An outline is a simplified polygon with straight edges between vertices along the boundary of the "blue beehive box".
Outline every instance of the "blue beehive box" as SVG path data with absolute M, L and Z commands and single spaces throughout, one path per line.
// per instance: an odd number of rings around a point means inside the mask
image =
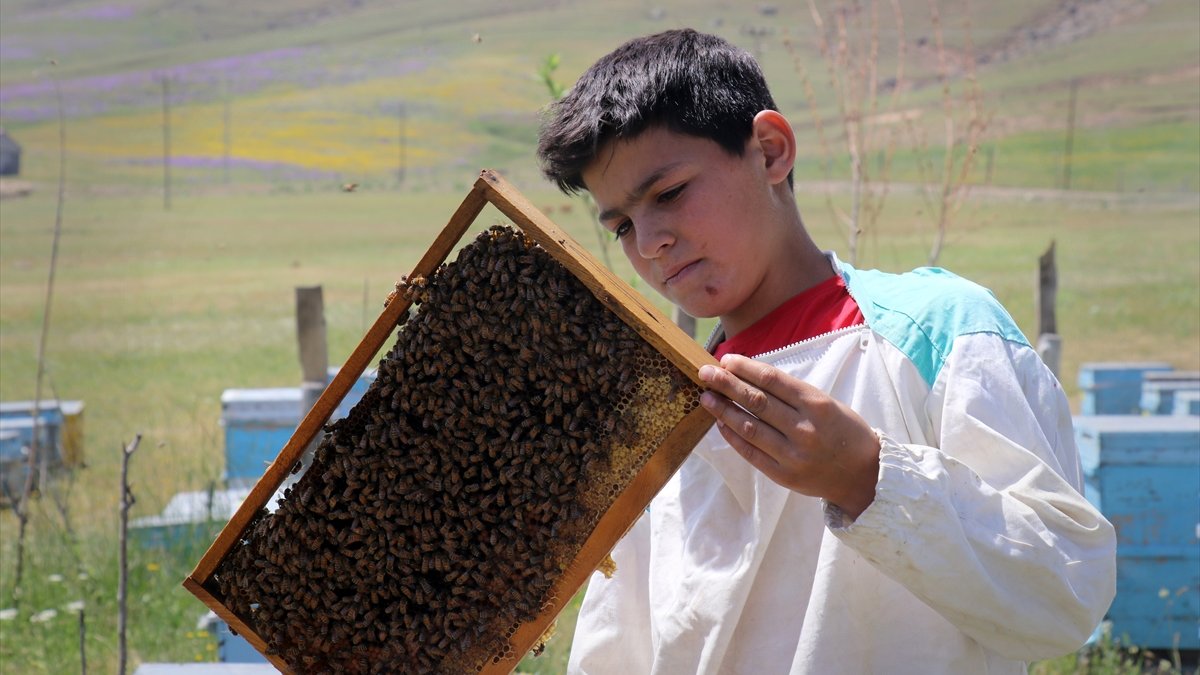
M 265 663 L 141 663 L 132 675 L 274 675 L 279 672 L 272 664 Z
M 301 391 L 299 387 L 286 388 L 226 389 L 221 396 L 222 414 L 221 423 L 224 428 L 225 454 L 225 467 L 223 478 L 228 486 L 250 486 L 259 479 L 292 435 L 300 420 Z
M 21 494 L 28 474 L 28 457 L 33 444 L 35 430 L 34 401 L 12 401 L 0 403 L 0 497 L 9 497 Z M 82 460 L 82 415 L 83 403 L 79 401 L 42 400 L 36 407 L 38 411 L 36 429 L 39 448 L 47 453 L 43 457 L 46 467 L 53 470 L 79 464 Z
M 221 397 L 225 447 L 225 467 L 223 478 L 230 487 L 251 486 L 263 475 L 267 466 L 274 460 L 290 438 L 307 410 L 302 410 L 303 391 L 300 387 L 282 388 L 226 389 Z M 332 415 L 332 421 L 345 417 L 366 391 L 377 375 L 374 371 L 368 371 L 360 376 Z M 330 368 L 327 375 L 330 382 L 337 373 L 338 368 Z
M 226 622 L 221 619 L 214 612 L 210 611 L 199 620 L 198 627 L 211 633 L 216 641 L 218 660 L 223 663 L 268 663 L 267 659 L 243 638 L 232 631 Z
M 33 401 L 11 401 L 7 402 L 0 402 L 0 420 L 31 417 L 33 413 Z M 43 400 L 38 408 L 43 424 L 57 425 L 61 423 L 63 415 L 61 408 L 62 404 L 73 403 L 66 401 L 61 403 L 56 400 Z
M 131 521 L 129 532 L 132 540 L 144 547 L 177 550 L 189 555 L 196 553 L 202 554 L 249 494 L 250 488 L 235 488 L 222 490 L 180 492 L 174 495 L 160 514 L 138 518 Z M 193 547 L 200 550 L 192 551 Z
M 0 418 L 0 461 L 7 462 L 16 460 L 24 462 L 28 455 L 28 449 L 32 444 L 34 433 L 34 417 L 20 417 Z M 58 423 L 50 424 L 43 421 L 38 424 L 37 432 L 39 448 L 49 449 L 54 454 L 57 445 L 58 431 Z M 52 460 L 56 463 L 58 459 L 52 456 Z
M 1145 374 L 1142 384 L 1142 393 L 1140 401 L 1140 407 L 1144 413 L 1155 415 L 1169 415 L 1174 413 L 1174 400 L 1180 394 L 1186 392 L 1200 392 L 1200 372 L 1194 371 L 1169 371 L 1167 372 L 1150 372 Z
M 22 493 L 29 473 L 27 448 L 29 444 L 24 441 L 25 431 L 19 425 L 0 419 L 0 498 L 14 500 Z M 48 434 L 40 432 L 43 442 L 47 442 Z M 29 435 L 32 436 L 31 429 Z
M 1078 379 L 1078 383 L 1083 395 L 1080 410 L 1083 415 L 1116 415 L 1141 414 L 1142 382 L 1146 373 L 1171 371 L 1172 367 L 1165 362 L 1099 362 L 1081 364 Z
M 1200 391 L 1182 391 L 1176 393 L 1174 397 L 1172 414 L 1184 416 L 1200 416 Z
M 348 415 L 351 408 L 360 400 L 377 376 L 377 370 L 368 370 L 359 377 L 331 416 L 331 421 L 343 418 Z M 338 372 L 339 368 L 329 368 L 328 373 L 328 381 L 330 384 Z
M 1200 649 L 1200 450 L 1200 418 L 1177 416 L 1113 416 L 1076 417 L 1076 435 L 1085 477 L 1086 495 L 1117 528 L 1117 594 L 1109 613 L 1114 635 L 1139 646 L 1162 649 Z
M 22 448 L 30 446 L 33 440 L 34 424 L 33 401 L 0 402 L 0 435 L 7 440 L 0 447 L 0 459 L 10 459 L 13 454 L 25 455 Z M 64 417 L 57 401 L 43 401 L 39 407 L 38 422 L 38 435 L 39 447 L 46 448 L 52 453 L 50 460 L 52 464 L 61 463 L 60 435 Z

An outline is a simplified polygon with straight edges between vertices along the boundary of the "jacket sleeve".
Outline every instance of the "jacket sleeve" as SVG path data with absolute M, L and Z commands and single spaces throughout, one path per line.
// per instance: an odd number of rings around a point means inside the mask
M 1024 661 L 1054 657 L 1079 649 L 1100 622 L 1115 593 L 1115 532 L 1101 514 L 1081 496 L 1081 476 L 1068 403 L 1058 382 L 1031 348 L 988 333 L 958 337 L 931 389 L 924 414 L 929 426 L 930 445 L 900 444 L 883 432 L 876 500 L 852 524 L 831 504 L 826 509 L 827 522 L 834 534 L 980 644 L 1008 658 Z

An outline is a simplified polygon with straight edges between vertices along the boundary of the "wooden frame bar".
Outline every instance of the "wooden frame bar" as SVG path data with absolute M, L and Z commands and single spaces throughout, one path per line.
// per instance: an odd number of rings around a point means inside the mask
M 408 276 L 430 276 L 446 259 L 486 205 L 492 204 L 571 272 L 606 306 L 676 367 L 703 388 L 697 372 L 702 364 L 717 362 L 693 339 L 681 331 L 659 310 L 600 263 L 496 173 L 485 169 L 441 232 Z M 265 507 L 290 473 L 291 469 L 363 372 L 391 337 L 411 303 L 400 294 L 393 294 L 387 305 L 259 481 L 196 566 L 182 584 L 284 673 L 292 670 L 279 656 L 267 654 L 267 643 L 205 588 L 221 561 L 242 536 L 256 513 Z M 699 406 L 681 420 L 601 518 L 584 545 L 554 586 L 556 601 L 533 620 L 522 624 L 510 640 L 517 658 L 486 666 L 483 673 L 509 673 L 532 647 L 625 532 L 632 526 L 715 420 Z

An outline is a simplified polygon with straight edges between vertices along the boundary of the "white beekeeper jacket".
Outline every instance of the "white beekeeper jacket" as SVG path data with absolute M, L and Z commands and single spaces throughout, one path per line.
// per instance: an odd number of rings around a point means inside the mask
M 845 401 L 882 434 L 880 465 L 875 501 L 852 523 L 831 505 L 780 487 L 743 460 L 713 428 L 612 553 L 618 571 L 610 580 L 594 574 L 581 607 L 568 672 L 594 675 L 691 674 L 1025 673 L 1027 661 L 1063 655 L 1081 647 L 1100 621 L 1115 593 L 1115 535 L 1112 527 L 1081 495 L 1082 481 L 1068 403 L 1061 387 L 993 296 L 983 288 L 937 268 L 900 275 L 856 270 L 830 257 L 866 318 L 866 325 L 839 330 L 757 357 Z

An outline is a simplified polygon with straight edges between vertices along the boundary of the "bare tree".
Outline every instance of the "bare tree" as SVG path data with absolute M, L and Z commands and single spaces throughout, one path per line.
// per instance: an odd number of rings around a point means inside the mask
M 61 87 L 53 69 L 58 63 L 50 59 L 50 78 L 54 86 L 59 124 L 59 171 L 55 221 L 53 231 L 48 276 L 43 309 L 42 323 L 37 353 L 33 408 L 32 440 L 27 461 L 25 479 L 19 500 L 13 502 L 14 512 L 18 520 L 17 556 L 13 593 L 14 599 L 19 597 L 23 572 L 24 552 L 31 498 L 33 492 L 35 476 L 40 476 L 39 480 L 44 486 L 50 448 L 40 448 L 42 390 L 45 373 L 45 359 L 62 225 L 62 216 L 65 197 L 66 141 L 64 106 Z
M 843 227 L 850 263 L 856 263 L 860 250 L 860 239 L 877 221 L 889 191 L 888 173 L 898 137 L 890 123 L 905 85 L 905 49 L 903 17 L 897 0 L 886 0 L 894 22 L 896 56 L 893 76 L 881 80 L 880 66 L 881 26 L 879 4 L 873 0 L 840 3 L 825 17 L 814 0 L 808 0 L 808 6 L 817 36 L 819 53 L 825 66 L 829 89 L 837 108 L 837 120 L 850 172 L 850 203 L 848 212 L 839 207 L 832 198 L 834 156 L 818 98 L 803 59 L 790 37 L 785 37 L 784 44 L 792 58 L 794 67 L 800 77 L 819 143 L 827 206 L 834 218 Z M 873 174 L 867 158 L 878 155 L 878 174 Z
M 891 15 L 891 26 L 882 19 L 878 0 L 848 0 L 823 13 L 815 0 L 807 0 L 836 115 L 834 122 L 826 122 L 822 105 L 798 48 L 789 38 L 784 40 L 801 80 L 818 140 L 827 207 L 844 232 L 850 263 L 856 263 L 861 252 L 863 235 L 874 229 L 889 193 L 892 159 L 902 144 L 915 158 L 919 188 L 933 225 L 933 237 L 925 260 L 929 265 L 937 262 L 954 221 L 969 192 L 971 175 L 988 121 L 974 68 L 969 4 L 963 4 L 966 43 L 955 59 L 945 44 L 942 16 L 936 0 L 928 0 L 940 104 L 941 144 L 931 143 L 925 126 L 919 121 L 934 118 L 917 107 L 900 111 L 901 100 L 916 87 L 906 74 L 907 51 L 904 18 L 898 0 L 884 0 Z M 848 211 L 833 200 L 834 165 L 841 156 L 848 162 L 850 195 Z M 887 67 L 890 77 L 882 78 L 887 53 L 882 35 L 894 34 L 895 64 Z M 834 150 L 831 127 L 839 127 L 844 153 Z
M 86 648 L 85 650 L 86 636 L 86 628 L 85 609 L 81 608 L 78 614 L 78 624 L 79 646 L 80 661 L 81 675 L 86 675 L 87 671 Z
M 119 546 L 119 570 L 117 599 L 118 605 L 118 673 L 124 675 L 127 669 L 127 643 L 126 639 L 128 579 L 127 541 L 129 512 L 136 500 L 135 499 L 128 481 L 128 470 L 131 457 L 140 443 L 141 434 L 135 434 L 133 440 L 123 448 L 122 453 Z
M 940 149 L 931 150 L 925 130 L 908 120 L 908 128 L 915 141 L 922 192 L 933 227 L 933 239 L 927 257 L 927 264 L 933 265 L 937 263 L 945 243 L 947 234 L 970 192 L 971 176 L 980 145 L 990 120 L 983 108 L 982 95 L 976 75 L 971 32 L 971 14 L 969 1 L 963 3 L 965 45 L 954 64 L 945 43 L 941 14 L 936 0 L 928 0 L 942 109 L 943 137 Z M 960 85 L 962 91 L 955 92 L 955 83 Z M 940 165 L 933 162 L 940 154 Z

